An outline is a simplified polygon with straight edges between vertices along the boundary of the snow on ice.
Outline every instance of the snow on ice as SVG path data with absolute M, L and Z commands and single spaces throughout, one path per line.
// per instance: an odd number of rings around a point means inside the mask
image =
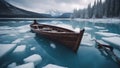
M 113 33 L 101 32 L 95 32 L 95 34 L 102 36 L 110 37 L 111 36 L 120 36 L 117 34 Z
M 100 29 L 106 29 L 104 27 L 96 26 L 94 26 L 95 28 Z
M 32 62 L 36 65 L 40 63 L 42 61 L 42 57 L 38 54 L 34 54 L 28 57 L 23 60 L 25 63 Z
M 115 45 L 116 45 L 120 46 L 120 37 L 102 37 L 102 40 L 106 41 Z
M 23 64 L 12 68 L 35 68 L 34 63 L 28 63 L 24 64 Z
M 12 68 L 16 67 L 16 63 L 14 62 L 10 64 L 9 64 L 7 68 Z
M 13 53 L 21 52 L 24 52 L 26 49 L 26 45 L 19 45 L 21 46 L 17 46 L 15 50 L 14 49 Z
M 93 39 L 89 33 L 85 33 L 85 34 L 82 39 L 81 44 L 84 45 L 88 46 L 92 46 L 96 43 L 92 40 L 94 40 L 94 37 Z
M 19 43 L 23 40 L 25 39 L 23 38 L 19 38 L 17 39 L 11 43 L 16 43 L 14 44 Z
M 30 48 L 30 50 L 35 50 L 36 48 L 37 47 L 34 47 Z
M 0 58 L 7 54 L 11 52 L 16 48 L 16 44 L 0 44 Z
M 17 26 L 18 32 L 23 33 L 28 32 L 26 31 L 30 31 L 30 29 L 29 25 L 26 25 L 18 27 Z
M 65 67 L 52 64 L 49 64 L 43 67 L 41 68 L 67 68 L 69 67 Z
M 52 43 L 49 45 L 53 48 L 56 48 L 56 45 L 53 43 Z
M 86 31 L 87 30 L 92 30 L 92 28 L 88 27 L 84 27 Z

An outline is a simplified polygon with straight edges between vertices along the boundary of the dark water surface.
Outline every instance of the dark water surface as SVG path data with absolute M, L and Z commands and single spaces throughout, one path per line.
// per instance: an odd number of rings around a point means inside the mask
M 41 55 L 42 59 L 42 62 L 37 65 L 36 68 L 40 68 L 48 64 L 53 64 L 62 66 L 70 68 L 120 68 L 119 64 L 113 60 L 110 56 L 106 56 L 102 55 L 100 51 L 95 47 L 95 43 L 93 39 L 101 39 L 102 36 L 95 34 L 95 32 L 100 32 L 100 30 L 104 30 L 102 31 L 118 34 L 120 34 L 120 24 L 114 24 L 106 23 L 108 24 L 102 23 L 96 23 L 84 21 L 79 21 L 61 20 L 40 20 L 37 22 L 41 23 L 54 25 L 63 27 L 71 29 L 76 29 L 80 28 L 81 29 L 85 28 L 86 30 L 81 44 L 78 50 L 77 54 L 73 52 L 69 49 L 60 44 L 44 38 L 45 37 L 41 37 L 30 31 L 30 27 L 28 26 L 33 22 L 31 21 L 0 21 L 0 44 L 12 44 L 15 40 L 19 39 L 23 39 L 20 41 L 16 42 L 17 46 L 22 45 L 26 45 L 26 50 L 22 52 L 18 53 L 11 53 L 5 56 L 4 58 L 0 59 L 0 68 L 6 68 L 10 63 L 15 62 L 19 65 L 24 64 L 23 59 L 33 54 L 37 54 Z M 32 47 L 35 47 L 35 50 L 31 50 Z M 100 28 L 95 28 L 95 26 L 98 27 Z M 120 54 L 119 55 L 120 57 Z

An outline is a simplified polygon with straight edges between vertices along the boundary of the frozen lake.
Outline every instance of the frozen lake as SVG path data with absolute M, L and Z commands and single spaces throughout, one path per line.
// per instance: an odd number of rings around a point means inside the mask
M 47 39 L 43 37 L 38 36 L 34 33 L 32 33 L 29 26 L 33 21 L 29 20 L 11 20 L 7 21 L 3 20 L 5 21 L 0 21 L 0 46 L 9 46 L 11 44 L 12 46 L 12 44 L 16 45 L 16 46 L 15 50 L 11 51 L 10 53 L 6 52 L 5 53 L 4 57 L 0 57 L 0 68 L 5 68 L 11 66 L 17 66 L 22 65 L 23 67 L 32 66 L 28 68 L 32 68 L 41 68 L 46 68 L 54 66 L 58 67 L 73 68 L 119 68 L 119 64 L 113 60 L 110 56 L 103 55 L 95 46 L 95 42 L 94 39 L 102 40 L 103 41 L 109 44 L 114 47 L 115 54 L 120 57 L 120 45 L 118 40 L 120 39 L 120 22 L 117 21 L 117 23 L 113 21 L 111 23 L 107 23 L 107 21 L 104 22 L 104 23 L 100 21 L 97 21 L 97 23 L 93 21 L 77 20 L 38 20 L 38 23 L 48 24 L 57 26 L 70 29 L 76 31 L 85 28 L 85 32 L 80 46 L 78 50 L 77 54 L 76 54 L 66 47 L 60 44 Z M 5 50 L 7 49 L 4 47 L 4 51 Z M 1 54 L 2 52 L 2 51 L 0 52 Z M 24 63 L 28 62 L 27 63 L 27 64 Z M 32 58 L 33 60 L 30 59 Z

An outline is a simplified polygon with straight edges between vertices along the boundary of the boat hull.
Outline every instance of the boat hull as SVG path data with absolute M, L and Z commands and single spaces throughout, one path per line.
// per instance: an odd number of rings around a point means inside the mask
M 81 33 L 77 33 L 67 30 L 70 32 L 52 32 L 46 31 L 42 31 L 38 29 L 31 28 L 33 32 L 37 33 L 38 34 L 48 38 L 49 39 L 54 40 L 52 41 L 56 41 L 68 47 L 74 51 L 75 52 L 77 52 L 78 49 L 83 36 L 84 30 L 84 29 L 79 32 Z M 58 29 L 60 29 L 59 26 Z M 56 26 L 55 28 L 57 28 Z M 53 26 L 53 28 L 54 28 L 54 27 Z M 63 29 L 63 28 L 62 27 L 62 29 Z

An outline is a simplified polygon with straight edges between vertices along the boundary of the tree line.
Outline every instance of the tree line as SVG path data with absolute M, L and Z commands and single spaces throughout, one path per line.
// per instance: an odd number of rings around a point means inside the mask
M 72 17 L 75 18 L 120 18 L 120 0 L 105 0 L 103 3 L 102 0 L 95 0 L 94 4 L 92 7 L 90 3 L 86 9 L 77 9 L 79 10 L 75 9 L 74 9 Z

